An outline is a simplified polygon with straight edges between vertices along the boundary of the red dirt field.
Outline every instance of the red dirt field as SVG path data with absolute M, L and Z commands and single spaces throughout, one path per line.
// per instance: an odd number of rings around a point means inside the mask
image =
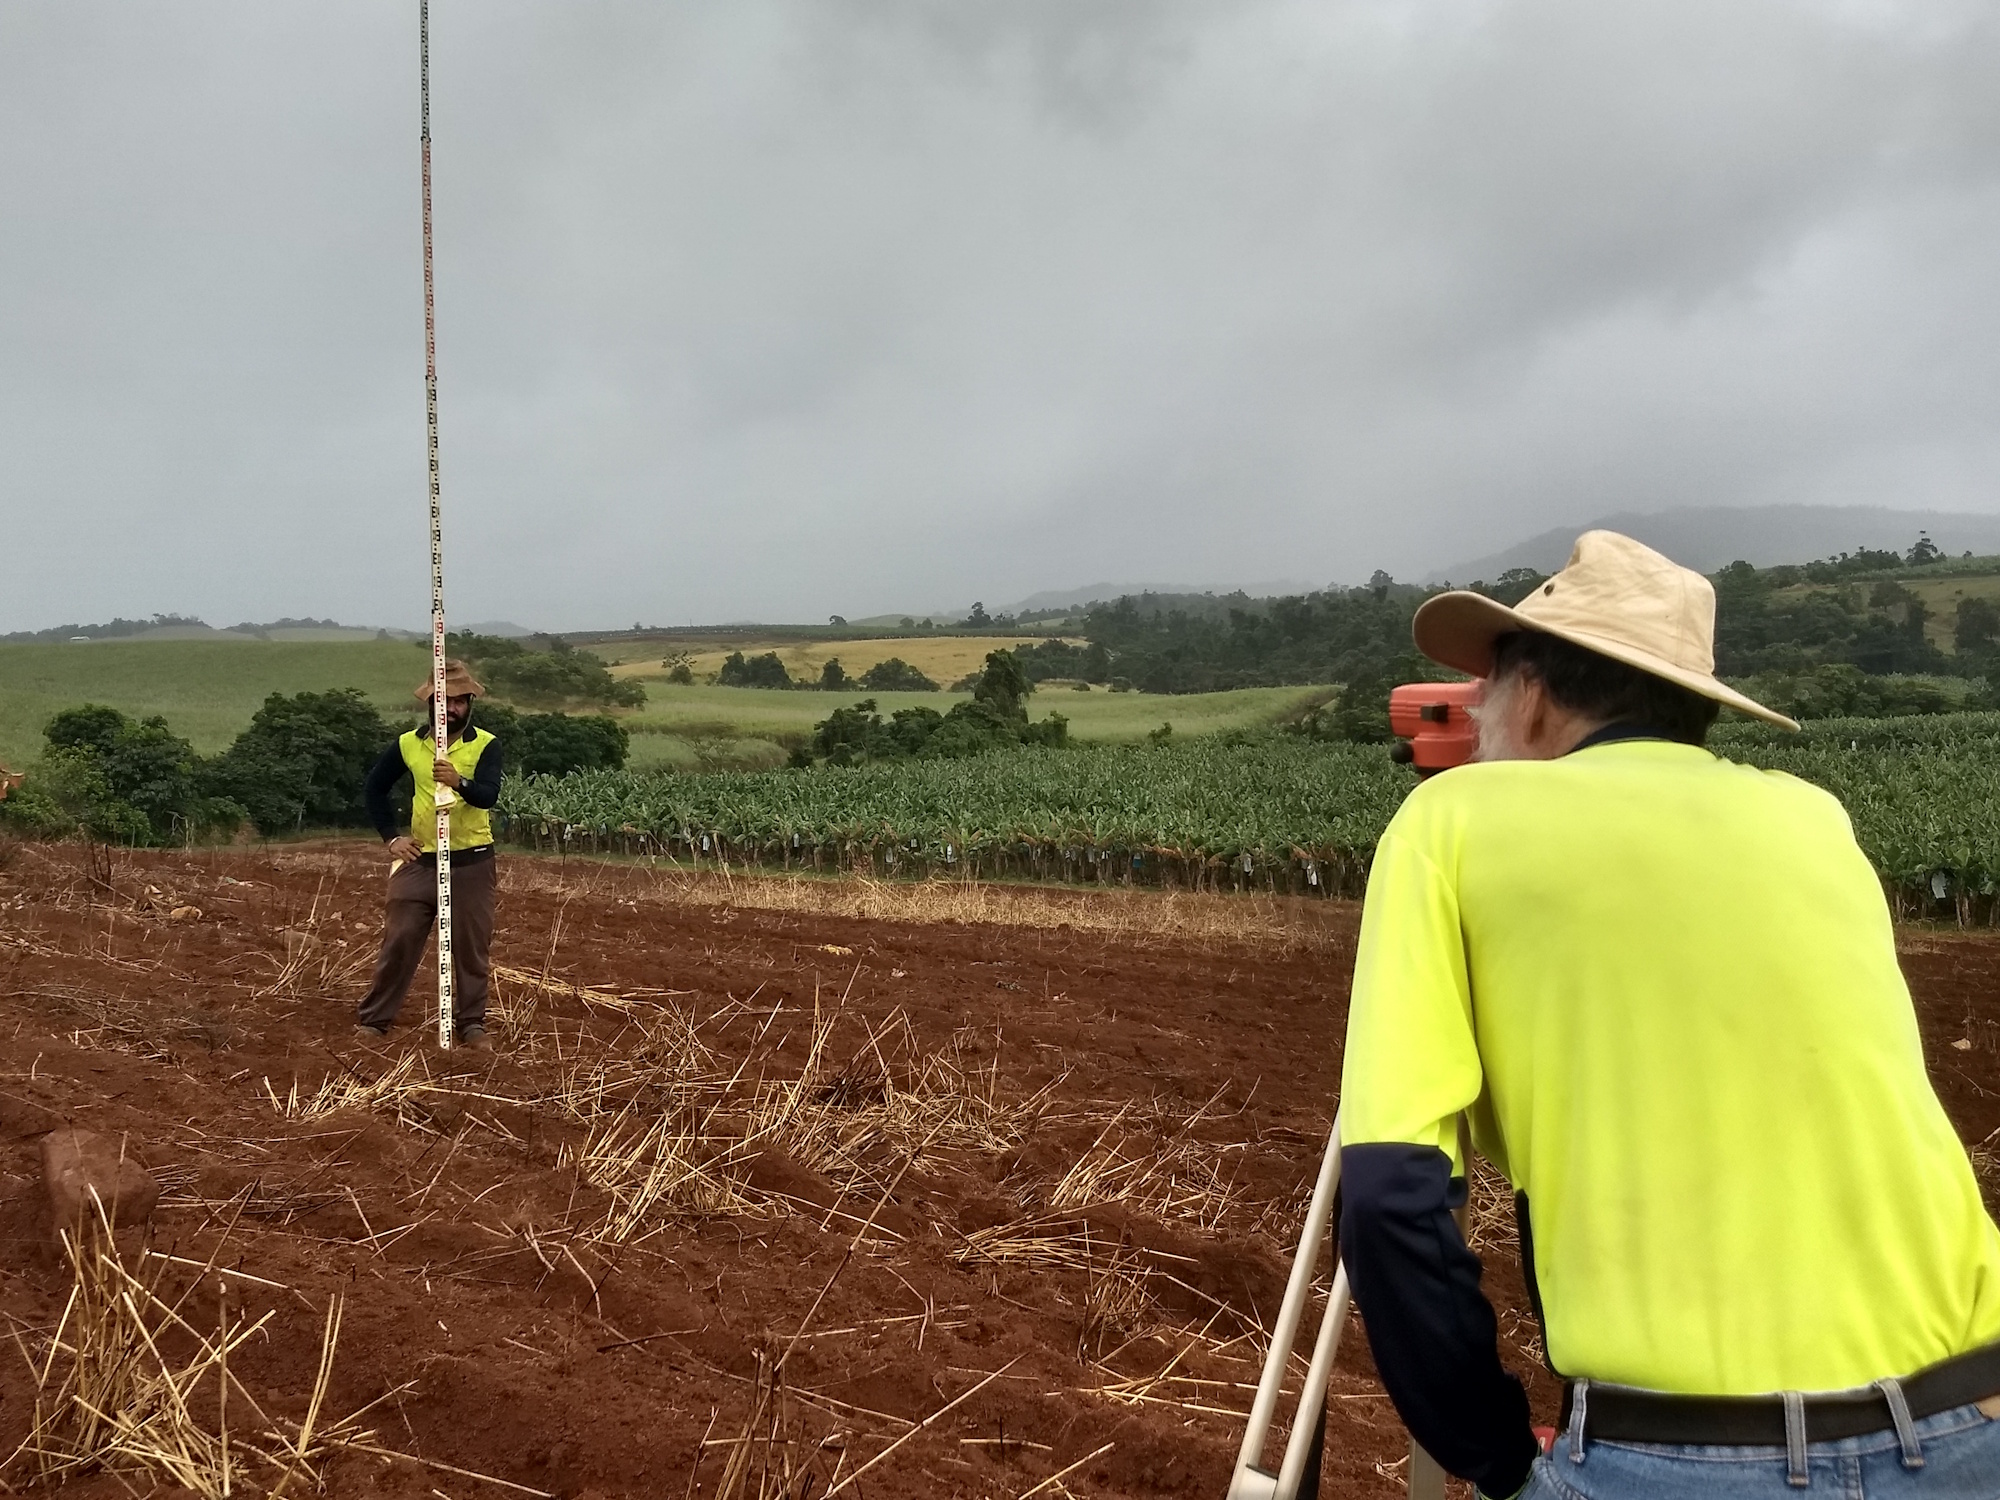
M 321 1425 L 367 1406 L 368 1445 L 337 1448 L 323 1467 L 331 1495 L 638 1496 L 1210 1496 L 1224 1492 L 1293 1236 L 1332 1113 L 1356 907 L 1115 893 L 889 888 L 683 877 L 628 864 L 503 857 L 493 1058 L 435 1051 L 422 979 L 395 1037 L 371 1049 L 351 1037 L 352 1008 L 373 958 L 385 871 L 372 845 L 328 844 L 119 856 L 107 890 L 73 849 L 0 844 L 1 1305 L 21 1354 L 0 1347 L 0 1438 L 10 1453 L 30 1429 L 39 1361 L 72 1288 L 40 1195 L 37 1138 L 61 1123 L 125 1133 L 165 1188 L 144 1262 L 195 1329 L 272 1314 L 228 1367 L 274 1420 L 305 1414 L 331 1299 L 344 1309 Z M 1909 930 L 1902 944 L 1938 1089 L 1995 1195 L 2000 1106 L 2000 939 Z M 1406 1438 L 1376 1384 L 1358 1324 L 1343 1345 L 1327 1446 L 1328 1494 L 1399 1495 Z M 1539 1367 L 1505 1199 L 1482 1183 L 1473 1227 L 1512 1356 L 1547 1421 L 1556 1385 Z M 71 1479 L 77 1495 L 147 1493 L 155 1477 Z M 251 1463 L 234 1492 L 262 1494 L 277 1471 Z M 18 1456 L 0 1478 L 31 1485 L 34 1462 Z

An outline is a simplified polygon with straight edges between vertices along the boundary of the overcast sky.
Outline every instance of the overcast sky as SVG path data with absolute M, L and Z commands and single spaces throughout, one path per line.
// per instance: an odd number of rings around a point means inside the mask
M 437 0 L 432 13 L 432 113 L 448 611 L 554 628 L 926 610 L 1106 579 L 1358 580 L 1380 565 L 1405 576 L 1607 511 L 1782 501 L 2000 511 L 2000 4 L 1741 0 L 1406 0 L 701 0 Z M 418 626 L 427 618 L 416 3 L 0 2 L 0 630 L 175 610 L 223 623 L 296 614 Z

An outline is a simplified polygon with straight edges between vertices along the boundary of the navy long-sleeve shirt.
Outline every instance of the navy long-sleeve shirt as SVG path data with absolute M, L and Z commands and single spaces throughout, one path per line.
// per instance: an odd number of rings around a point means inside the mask
M 1473 1481 L 1484 1496 L 1510 1497 L 1524 1485 L 1537 1452 L 1524 1389 L 1498 1358 L 1496 1317 L 1480 1286 L 1481 1266 L 1459 1229 L 1452 1211 L 1465 1201 L 1465 1181 L 1450 1176 L 1450 1160 L 1440 1149 L 1412 1144 L 1374 1143 L 1342 1148 L 1340 1244 L 1379 1374 L 1412 1436 L 1450 1472 Z
M 391 795 L 398 783 L 410 779 L 410 771 L 403 758 L 399 740 L 391 743 L 369 770 L 364 786 L 364 802 L 371 821 L 385 843 L 409 831 L 399 826 L 390 802 Z M 481 754 L 473 775 L 458 788 L 459 795 L 472 807 L 490 810 L 498 801 L 504 768 L 500 740 L 490 739 Z M 428 728 L 418 730 L 421 737 L 429 739 Z

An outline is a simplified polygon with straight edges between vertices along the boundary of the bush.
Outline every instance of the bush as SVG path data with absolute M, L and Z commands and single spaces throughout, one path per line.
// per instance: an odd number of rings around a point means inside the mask
M 774 689 L 790 689 L 797 686 L 775 652 L 768 652 L 747 660 L 741 651 L 735 651 L 726 658 L 718 672 L 715 683 L 721 686 Z
M 1108 683 L 1111 678 L 1111 653 L 1100 643 L 1078 646 L 1057 637 L 1035 644 L 1029 644 L 1011 649 L 1029 679 L 1037 683 L 1055 679 L 1071 679 L 1086 683 Z
M 1798 720 L 1844 717 L 1873 718 L 1931 715 L 1951 712 L 1969 705 L 1955 700 L 1936 683 L 1917 678 L 1870 675 L 1847 663 L 1827 663 L 1792 674 L 1772 673 L 1738 681 L 1735 685 L 1752 697 Z
M 547 650 L 533 650 L 520 640 L 472 633 L 447 633 L 447 653 L 465 659 L 490 692 L 528 706 L 551 709 L 570 706 L 641 707 L 646 702 L 644 689 L 638 682 L 616 679 L 596 654 L 575 649 L 558 636 L 538 636 L 531 639 L 547 643 Z
M 916 668 L 896 657 L 891 657 L 872 665 L 859 679 L 859 687 L 872 692 L 915 691 L 938 691 L 938 684 Z
M 974 702 L 989 706 L 1002 717 L 1026 719 L 1025 701 L 1034 692 L 1034 687 L 1014 653 L 1004 648 L 989 653 L 985 659 L 985 667 L 973 691 Z
M 119 734 L 131 725 L 129 718 L 117 709 L 101 705 L 88 704 L 77 708 L 64 710 L 55 715 L 44 728 L 44 737 L 50 749 L 85 749 L 108 755 Z
M 855 685 L 837 658 L 830 658 L 823 666 L 820 680 L 818 686 L 822 691 L 843 692 L 848 691 Z
M 241 808 L 205 795 L 202 764 L 190 744 L 172 733 L 163 717 L 135 721 L 115 709 L 96 704 L 58 712 L 44 728 L 48 749 L 9 802 L 15 804 L 8 818 L 25 829 L 46 836 L 80 835 L 109 842 L 139 845 L 171 843 L 211 829 L 231 827 L 242 815 Z
M 63 746 L 50 748 L 0 804 L 0 819 L 23 833 L 42 838 L 82 837 L 108 843 L 143 845 L 154 841 L 150 820 L 128 802 L 117 796 L 105 775 L 100 758 L 89 747 Z
M 609 715 L 580 716 L 559 714 L 520 715 L 506 705 L 483 701 L 475 706 L 472 723 L 499 738 L 505 767 L 510 775 L 562 775 L 581 770 L 614 770 L 622 768 L 629 752 L 629 732 Z
M 591 652 L 575 650 L 558 640 L 550 652 L 528 652 L 509 642 L 516 649 L 500 658 L 476 658 L 479 675 L 491 692 L 526 706 L 548 709 L 572 706 L 641 707 L 646 702 L 644 689 L 638 682 L 614 678 L 602 660 Z
M 873 698 L 839 710 L 817 725 L 810 746 L 791 757 L 794 766 L 810 765 L 815 754 L 838 766 L 874 760 L 961 758 L 1010 747 L 1033 745 L 1060 747 L 1067 744 L 1067 719 L 1057 713 L 1031 724 L 1026 714 L 1025 699 L 1033 690 L 1012 654 L 1002 650 L 989 653 L 972 701 L 955 705 L 947 714 L 922 706 L 901 709 L 884 721 Z
M 1992 601 L 1981 598 L 1964 598 L 1956 607 L 1954 623 L 1954 644 L 1960 654 L 1969 654 L 1993 650 L 2000 642 L 2000 609 Z
M 269 835 L 314 826 L 363 826 L 368 821 L 362 793 L 367 771 L 393 737 L 393 732 L 358 689 L 336 689 L 322 693 L 270 694 L 237 741 L 210 765 L 206 780 L 211 793 L 231 799 L 242 807 L 260 832 Z

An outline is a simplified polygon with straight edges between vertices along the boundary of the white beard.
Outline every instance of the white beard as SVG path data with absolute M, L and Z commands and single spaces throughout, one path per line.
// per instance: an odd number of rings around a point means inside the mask
M 1520 681 L 1519 673 L 1509 673 L 1502 678 L 1486 680 L 1479 705 L 1472 710 L 1477 728 L 1477 748 L 1472 759 L 1483 762 L 1529 759 L 1528 752 L 1515 736 L 1514 724 Z

